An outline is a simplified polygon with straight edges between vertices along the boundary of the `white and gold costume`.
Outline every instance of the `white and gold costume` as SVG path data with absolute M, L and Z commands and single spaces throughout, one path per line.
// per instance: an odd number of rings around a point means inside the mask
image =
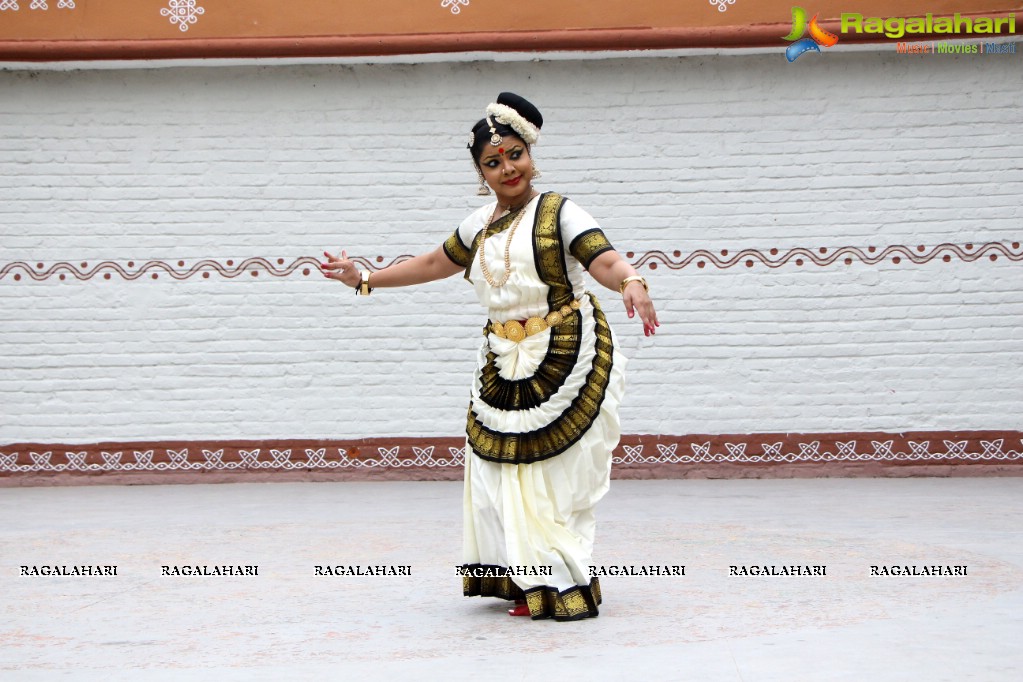
M 526 206 L 510 246 L 511 275 L 503 286 L 493 287 L 482 274 L 479 261 L 481 239 L 486 239 L 485 257 L 489 271 L 503 276 L 505 249 L 514 213 L 488 224 L 495 207 L 492 203 L 471 214 L 443 246 L 450 259 L 463 267 L 489 317 L 472 386 L 468 416 L 464 503 L 464 559 L 466 569 L 513 569 L 507 577 L 463 577 L 464 594 L 526 600 L 532 618 L 578 619 L 597 615 L 601 598 L 598 580 L 590 576 L 595 523 L 594 508 L 609 488 L 612 451 L 620 439 L 618 408 L 623 393 L 625 361 L 595 297 L 585 290 L 583 271 L 597 255 L 612 248 L 593 218 L 571 201 L 551 192 L 534 197 Z M 529 335 L 516 342 L 515 321 L 522 321 Z M 547 576 L 520 567 L 550 567 Z

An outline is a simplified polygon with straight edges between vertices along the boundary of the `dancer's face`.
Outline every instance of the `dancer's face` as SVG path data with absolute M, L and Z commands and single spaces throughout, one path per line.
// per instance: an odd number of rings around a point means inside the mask
M 532 190 L 531 183 L 533 177 L 532 162 L 528 147 L 521 139 L 513 136 L 505 136 L 501 144 L 497 146 L 487 145 L 480 156 L 479 163 L 485 180 L 497 196 L 499 202 L 503 204 L 514 204 L 529 196 Z

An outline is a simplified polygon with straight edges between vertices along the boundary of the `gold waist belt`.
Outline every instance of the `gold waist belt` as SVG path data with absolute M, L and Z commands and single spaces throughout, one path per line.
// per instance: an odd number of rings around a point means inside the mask
M 510 340 L 517 343 L 529 336 L 534 335 L 559 324 L 568 316 L 580 308 L 579 300 L 572 300 L 570 304 L 566 304 L 558 310 L 552 311 L 543 317 L 532 317 L 526 320 L 510 320 L 503 323 L 494 321 L 490 321 L 484 330 L 484 335 L 492 333 L 501 338 Z

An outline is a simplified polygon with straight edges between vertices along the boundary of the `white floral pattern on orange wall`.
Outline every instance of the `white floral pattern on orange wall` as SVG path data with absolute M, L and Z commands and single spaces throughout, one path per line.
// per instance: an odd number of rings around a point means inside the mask
M 205 13 L 204 8 L 196 5 L 196 0 L 169 0 L 167 7 L 161 9 L 161 15 L 169 18 L 170 22 L 178 25 L 180 31 L 184 32 L 188 30 L 189 26 L 197 23 L 198 17 Z

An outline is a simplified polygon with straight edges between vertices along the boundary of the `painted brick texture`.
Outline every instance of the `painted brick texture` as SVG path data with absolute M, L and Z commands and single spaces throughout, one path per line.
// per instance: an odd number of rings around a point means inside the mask
M 542 188 L 576 199 L 649 276 L 662 331 L 654 339 L 642 337 L 641 324 L 626 318 L 617 293 L 598 294 L 630 359 L 623 431 L 632 434 L 1020 429 L 1023 386 L 1023 123 L 1019 56 L 901 56 L 894 53 L 832 52 L 787 64 L 781 54 L 383 65 L 235 66 L 83 71 L 0 71 L 0 443 L 458 436 L 464 427 L 469 378 L 485 317 L 470 289 L 459 277 L 410 290 L 380 290 L 367 300 L 321 278 L 312 264 L 289 265 L 341 246 L 377 265 L 437 247 L 480 201 L 465 146 L 469 127 L 504 88 L 536 101 L 547 118 L 537 157 Z M 915 263 L 907 256 L 816 265 L 808 255 L 774 268 L 749 257 L 725 266 L 670 268 L 698 249 L 725 263 L 751 248 L 770 260 L 807 248 L 818 260 L 844 246 L 930 255 L 943 243 L 970 255 L 993 243 L 981 258 L 953 256 Z M 178 279 L 204 259 L 235 267 L 250 257 L 267 259 L 229 278 L 208 267 Z M 126 273 L 162 261 L 168 268 L 127 279 L 103 263 L 117 263 Z

